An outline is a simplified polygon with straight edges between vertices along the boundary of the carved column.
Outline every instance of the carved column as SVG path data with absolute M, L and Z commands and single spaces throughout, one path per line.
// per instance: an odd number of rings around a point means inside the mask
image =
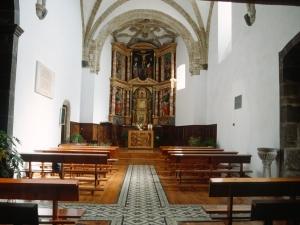
M 116 56 L 117 51 L 115 50 L 113 50 L 113 57 L 112 55 L 113 59 L 113 63 L 112 68 L 113 68 L 112 72 L 112 76 L 115 77 L 117 77 L 117 54 Z
M 161 68 L 160 72 L 161 70 L 160 77 L 160 81 L 164 81 L 165 80 L 164 77 L 165 79 L 164 74 L 165 76 L 164 72 L 165 74 L 164 69 L 164 65 L 165 61 L 164 63 L 164 57 L 161 57 L 161 63 L 160 64 Z
M 127 55 L 127 81 L 131 80 L 130 79 L 131 71 L 131 56 L 129 55 Z
M 174 102 L 173 97 L 174 88 L 170 88 L 170 107 L 169 111 L 170 109 L 169 116 L 173 116 L 173 106 Z
M 155 66 L 156 72 L 155 70 L 156 76 L 155 74 L 156 79 L 155 77 L 156 81 L 159 81 L 159 57 L 157 56 L 155 56 L 156 64 L 156 68 Z
M 124 116 L 125 112 L 125 108 L 126 104 L 125 99 L 125 90 L 124 89 L 120 89 L 120 96 L 122 101 L 121 102 L 122 106 L 121 107 L 121 112 L 120 116 Z
M 126 72 L 126 59 L 125 55 L 123 55 L 122 60 L 121 64 L 122 62 L 122 67 L 121 72 L 122 70 L 121 74 L 121 78 L 122 80 L 126 80 L 126 78 L 127 74 L 125 74 Z
M 171 52 L 171 78 L 174 78 L 175 71 L 175 67 L 174 64 L 175 66 L 175 61 L 174 52 Z
M 130 114 L 130 95 L 129 90 L 126 90 L 126 116 L 129 116 Z
M 160 116 L 164 115 L 162 113 L 162 107 L 161 103 L 162 105 L 161 101 L 163 93 L 163 92 L 161 89 L 159 92 L 159 99 L 160 99 L 158 107 L 159 112 L 159 116 Z
M 158 112 L 159 108 L 158 109 L 159 105 L 159 103 L 158 100 L 159 102 L 158 96 L 159 98 L 158 94 L 158 90 L 156 88 L 155 91 L 155 99 L 154 114 L 156 118 L 158 116 Z
M 111 97 L 112 95 L 111 100 L 111 115 L 115 115 L 115 101 L 116 87 L 114 86 L 113 85 L 111 91 L 112 89 Z

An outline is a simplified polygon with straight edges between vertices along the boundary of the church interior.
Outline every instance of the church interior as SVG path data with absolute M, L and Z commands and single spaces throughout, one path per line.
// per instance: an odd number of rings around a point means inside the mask
M 26 195 L 16 197 L 17 189 L 9 192 L 4 183 L 0 183 L 0 211 L 8 206 L 1 203 L 38 203 L 39 215 L 52 207 L 52 224 L 102 225 L 117 224 L 205 225 L 210 224 L 272 224 L 269 219 L 249 220 L 249 208 L 238 211 L 240 217 L 232 222 L 232 200 L 221 191 L 215 194 L 209 186 L 219 178 L 239 177 L 243 179 L 270 178 L 285 180 L 300 178 L 300 2 L 293 0 L 147 0 L 65 0 L 61 1 L 33 0 L 0 0 L 0 130 L 21 143 L 15 147 L 24 160 L 21 179 L 12 179 L 27 182 L 37 189 L 46 182 L 50 185 L 70 185 L 69 193 L 62 197 L 64 189 L 52 203 L 48 196 L 34 199 L 25 188 Z M 251 205 L 255 200 L 251 194 L 251 185 L 246 189 L 250 195 L 237 195 L 234 204 Z M 228 206 L 223 216 L 208 213 L 204 206 Z M 81 215 L 71 219 L 56 214 L 61 210 L 75 208 Z M 274 219 L 273 224 L 299 224 L 300 218 Z M 89 178 L 67 179 L 78 175 L 79 168 L 72 163 L 81 164 L 80 171 L 89 170 Z M 294 209 L 300 207 L 299 197 L 295 190 L 289 197 Z M 269 200 L 270 196 L 289 196 L 271 192 L 259 195 L 259 200 Z M 212 154 L 227 155 L 232 161 L 225 165 L 222 157 L 218 163 L 212 163 L 218 158 Z M 3 160 L 6 146 L 0 143 L 0 162 Z M 78 193 L 71 196 L 71 185 L 76 184 Z M 198 162 L 198 154 L 207 154 L 206 158 Z M 94 188 L 90 189 L 88 180 L 94 180 Z M 48 224 L 41 220 L 29 224 Z M 38 172 L 32 172 L 32 165 L 36 165 Z M 235 172 L 231 171 L 235 165 L 241 165 Z M 199 143 L 194 145 L 195 138 L 199 138 Z M 196 177 L 198 183 L 189 182 Z M 61 165 L 55 169 L 53 163 Z

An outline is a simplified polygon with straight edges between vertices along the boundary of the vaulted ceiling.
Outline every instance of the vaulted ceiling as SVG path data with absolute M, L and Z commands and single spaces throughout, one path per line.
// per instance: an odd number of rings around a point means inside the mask
M 100 69 L 100 57 L 104 43 L 109 36 L 112 36 L 115 42 L 123 42 L 129 47 L 139 42 L 147 42 L 159 47 L 165 43 L 173 43 L 176 37 L 180 36 L 183 40 L 189 53 L 190 71 L 191 74 L 200 74 L 200 69 L 207 69 L 208 49 L 208 42 L 210 30 L 210 24 L 211 16 L 215 1 L 189 0 L 95 0 L 81 0 L 83 35 L 83 65 L 90 68 L 92 73 L 98 73 Z M 300 5 L 300 1 L 292 0 L 232 0 L 232 2 L 245 3 L 266 4 L 295 5 Z M 245 13 L 247 13 L 247 8 L 245 4 Z M 219 0 L 223 2 L 228 0 Z

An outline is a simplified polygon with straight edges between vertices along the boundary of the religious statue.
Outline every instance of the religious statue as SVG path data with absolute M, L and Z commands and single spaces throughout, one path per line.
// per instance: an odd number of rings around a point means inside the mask
M 162 108 L 163 116 L 167 116 L 169 115 L 170 101 L 170 93 L 168 89 L 164 92 L 166 93 L 163 95 L 161 103 L 162 103 Z
M 120 89 L 118 89 L 116 90 L 115 101 L 115 113 L 116 115 L 120 115 L 121 114 L 122 104 L 122 98 L 120 93 Z

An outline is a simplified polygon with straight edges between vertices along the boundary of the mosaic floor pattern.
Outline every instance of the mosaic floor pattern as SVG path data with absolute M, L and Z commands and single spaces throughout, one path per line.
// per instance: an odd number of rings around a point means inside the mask
M 81 220 L 106 220 L 111 221 L 110 225 L 159 225 L 176 225 L 181 221 L 210 221 L 209 215 L 204 212 L 200 205 L 176 205 L 170 204 L 160 182 L 154 166 L 150 165 L 129 165 L 124 181 L 117 204 L 77 204 L 59 203 L 59 208 L 84 208 L 86 211 Z M 49 204 L 39 203 L 39 207 L 49 207 Z

